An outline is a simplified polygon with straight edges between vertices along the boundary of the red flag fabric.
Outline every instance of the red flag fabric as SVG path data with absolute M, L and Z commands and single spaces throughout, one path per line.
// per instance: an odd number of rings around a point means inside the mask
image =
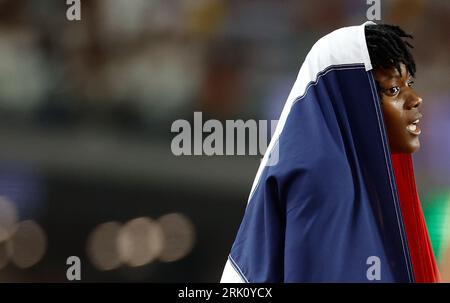
M 421 283 L 435 283 L 440 282 L 440 276 L 425 220 L 421 204 L 416 185 L 412 156 L 409 154 L 393 154 L 392 159 L 396 180 L 404 223 L 406 231 L 416 282 Z

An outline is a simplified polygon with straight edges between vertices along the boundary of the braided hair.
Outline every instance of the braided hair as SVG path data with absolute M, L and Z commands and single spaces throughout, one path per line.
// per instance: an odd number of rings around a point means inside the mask
M 381 68 L 390 68 L 395 67 L 401 76 L 401 71 L 400 64 L 403 63 L 412 77 L 415 77 L 416 67 L 414 59 L 410 51 L 414 47 L 405 39 L 413 39 L 412 35 L 408 34 L 398 26 L 385 24 L 378 24 L 376 25 L 369 25 L 365 27 L 365 31 L 366 41 L 372 65 L 374 69 Z

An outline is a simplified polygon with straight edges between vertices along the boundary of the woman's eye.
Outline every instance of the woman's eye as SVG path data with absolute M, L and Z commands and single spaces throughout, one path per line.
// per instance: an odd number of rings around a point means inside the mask
M 396 87 L 392 87 L 386 90 L 386 93 L 390 96 L 395 96 L 399 93 L 400 89 L 398 86 L 394 86 Z

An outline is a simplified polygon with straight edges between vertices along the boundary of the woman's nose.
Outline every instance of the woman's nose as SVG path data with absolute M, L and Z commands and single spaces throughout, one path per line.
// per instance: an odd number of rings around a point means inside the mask
M 416 92 L 412 91 L 411 92 L 411 93 L 408 99 L 409 99 L 407 103 L 408 105 L 408 109 L 416 108 L 420 107 L 423 101 L 423 100 Z

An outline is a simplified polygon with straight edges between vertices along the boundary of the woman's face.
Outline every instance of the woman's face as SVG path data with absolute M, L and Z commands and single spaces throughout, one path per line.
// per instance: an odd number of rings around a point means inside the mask
M 387 132 L 392 153 L 413 153 L 420 148 L 420 144 L 419 137 L 421 130 L 419 125 L 422 115 L 419 110 L 422 103 L 422 98 L 413 90 L 413 81 L 404 64 L 401 64 L 401 76 L 395 67 L 388 69 L 380 68 L 374 71 L 375 80 L 379 83 L 381 90 L 382 105 Z

